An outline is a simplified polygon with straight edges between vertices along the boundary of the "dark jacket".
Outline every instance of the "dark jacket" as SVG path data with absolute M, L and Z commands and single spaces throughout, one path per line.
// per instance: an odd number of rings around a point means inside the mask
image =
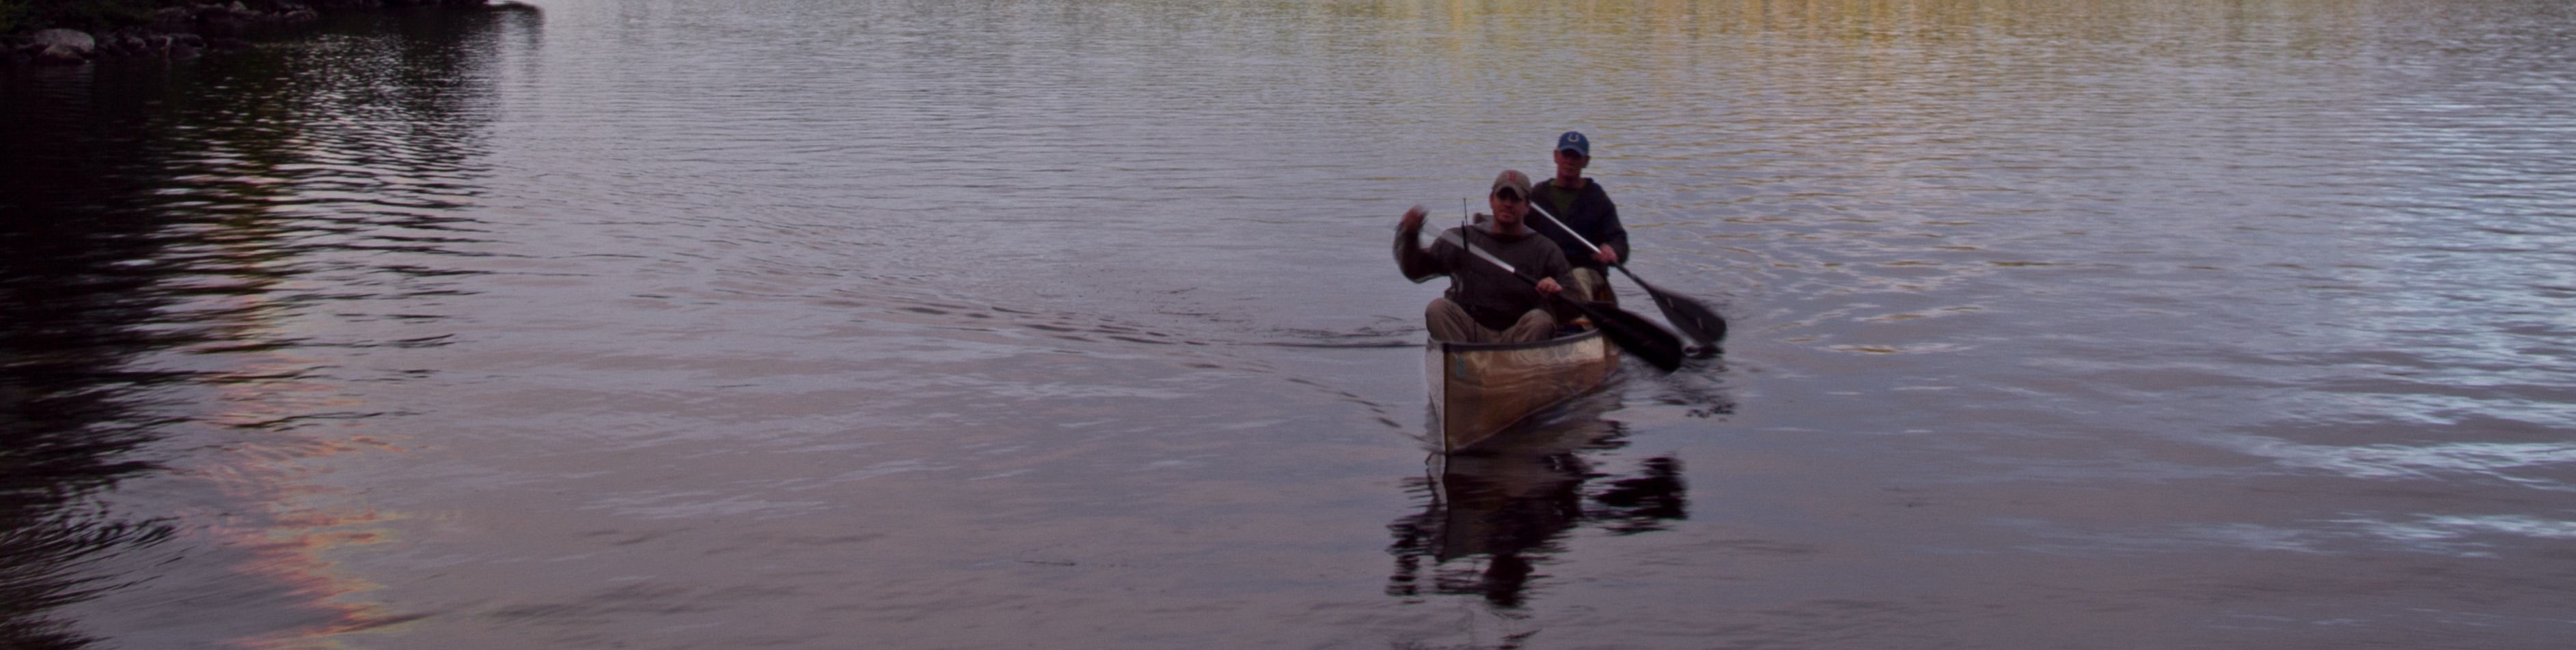
M 1509 329 L 1528 311 L 1544 307 L 1546 299 L 1533 286 L 1538 278 L 1554 278 L 1560 286 L 1572 286 L 1571 267 L 1554 243 L 1527 230 L 1514 237 L 1497 236 L 1481 226 L 1450 228 L 1428 251 L 1417 246 L 1418 229 L 1398 232 L 1393 249 L 1404 276 L 1418 283 L 1445 275 L 1452 279 L 1446 297 L 1481 325 L 1494 330 Z M 1453 243 L 1461 232 L 1468 242 L 1517 268 L 1527 279 L 1520 279 Z
M 1593 252 L 1537 211 L 1543 209 L 1596 245 L 1608 247 L 1617 251 L 1621 265 L 1628 261 L 1630 251 L 1626 232 L 1619 220 L 1615 206 L 1598 181 L 1586 179 L 1583 189 L 1570 191 L 1557 187 L 1553 178 L 1539 181 L 1531 191 L 1531 210 L 1525 225 L 1545 235 L 1559 245 L 1572 265 L 1607 273 L 1606 265 L 1593 260 Z M 1559 210 L 1556 200 L 1572 191 L 1570 206 Z

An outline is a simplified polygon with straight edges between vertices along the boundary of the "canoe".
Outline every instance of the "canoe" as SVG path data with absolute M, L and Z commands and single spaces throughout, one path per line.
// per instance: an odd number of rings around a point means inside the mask
M 1514 426 L 1525 419 L 1597 386 L 1617 364 L 1616 350 L 1597 329 L 1542 341 L 1523 343 L 1459 343 L 1434 340 L 1429 343 L 1427 357 L 1433 429 L 1439 432 L 1441 453 L 1460 451 Z

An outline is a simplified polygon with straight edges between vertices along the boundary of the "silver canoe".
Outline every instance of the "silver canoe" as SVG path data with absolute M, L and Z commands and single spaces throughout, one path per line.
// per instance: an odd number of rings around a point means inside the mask
M 1440 452 L 1447 453 L 1464 449 L 1511 427 L 1533 415 L 1597 386 L 1617 364 L 1616 350 L 1597 329 L 1543 341 L 1523 343 L 1456 343 L 1433 340 L 1429 343 L 1427 359 L 1434 430 L 1440 434 Z

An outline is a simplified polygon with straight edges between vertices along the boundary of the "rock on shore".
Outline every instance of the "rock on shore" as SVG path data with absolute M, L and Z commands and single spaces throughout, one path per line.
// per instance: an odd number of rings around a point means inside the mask
M 95 49 L 95 39 L 89 34 L 75 30 L 57 28 L 38 31 L 27 36 L 27 44 L 20 48 L 37 63 L 52 65 L 77 64 L 93 56 Z
M 154 12 L 150 24 L 120 28 L 95 35 L 77 30 L 54 27 L 0 40 L 0 59 L 11 64 L 76 65 L 96 59 L 138 57 L 170 59 L 195 58 L 205 52 L 248 49 L 254 46 L 238 37 L 249 28 L 318 20 L 321 10 L 362 9 L 408 6 L 483 6 L 489 0 L 313 0 L 314 4 L 291 1 L 274 2 L 271 9 L 252 9 L 237 0 L 228 4 L 197 4 L 181 7 L 167 7 Z

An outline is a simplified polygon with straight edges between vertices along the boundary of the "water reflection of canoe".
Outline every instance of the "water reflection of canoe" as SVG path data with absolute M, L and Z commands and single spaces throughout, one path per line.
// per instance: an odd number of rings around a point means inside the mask
M 1520 609 L 1546 576 L 1540 567 L 1563 561 L 1571 549 L 1565 540 L 1585 526 L 1609 535 L 1629 535 L 1665 530 L 1688 518 L 1687 492 L 1680 459 L 1666 455 L 1640 459 L 1636 470 L 1622 473 L 1612 466 L 1628 464 L 1614 451 L 1628 446 L 1621 424 L 1600 419 L 1601 413 L 1619 406 L 1615 395 L 1590 392 L 1551 409 L 1551 415 L 1480 443 L 1470 453 L 1429 455 L 1426 476 L 1405 480 L 1407 491 L 1424 500 L 1424 508 L 1396 519 L 1388 527 L 1395 541 L 1387 550 L 1397 559 L 1387 584 L 1387 594 L 1408 600 L 1445 595 L 1480 595 L 1497 608 Z
M 1434 427 L 1441 434 L 1441 451 L 1445 453 L 1467 448 L 1543 410 L 1593 388 L 1605 378 L 1617 361 L 1615 350 L 1597 329 L 1543 341 L 1524 343 L 1462 343 L 1431 341 L 1427 356 Z

